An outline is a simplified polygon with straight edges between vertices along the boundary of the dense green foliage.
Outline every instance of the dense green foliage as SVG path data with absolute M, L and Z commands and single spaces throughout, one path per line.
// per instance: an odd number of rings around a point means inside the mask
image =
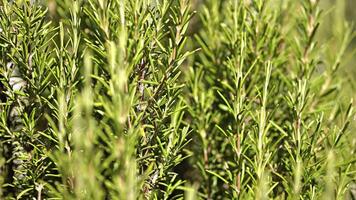
M 354 132 L 354 114 L 352 102 L 344 91 L 350 91 L 344 71 L 345 64 L 353 54 L 348 52 L 355 31 L 345 20 L 331 28 L 334 32 L 318 32 L 331 29 L 323 24 L 323 19 L 337 17 L 337 12 L 323 12 L 317 0 L 190 0 L 49 0 L 45 1 L 27 0 L 2 1 L 0 5 L 0 156 L 0 199 L 188 199 L 356 199 L 356 138 Z

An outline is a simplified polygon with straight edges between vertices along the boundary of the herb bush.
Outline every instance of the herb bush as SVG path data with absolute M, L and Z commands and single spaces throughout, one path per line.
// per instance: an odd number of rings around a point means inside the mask
M 45 1 L 27 0 L 0 1 L 0 169 L 0 199 L 255 199 L 355 199 L 355 158 L 356 142 L 352 124 L 354 116 L 352 102 L 344 92 L 347 85 L 343 68 L 349 45 L 354 35 L 352 27 L 346 22 L 336 27 L 338 34 L 329 34 L 328 40 L 322 40 L 318 30 L 328 12 L 321 10 L 317 0 L 206 0 L 202 1 L 176 0 L 49 0 Z

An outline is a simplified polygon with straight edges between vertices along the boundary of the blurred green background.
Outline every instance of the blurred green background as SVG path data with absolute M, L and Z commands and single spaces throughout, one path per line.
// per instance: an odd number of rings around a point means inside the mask
M 320 3 L 321 7 L 324 11 L 325 16 L 319 33 L 321 41 L 326 42 L 334 42 L 329 39 L 334 36 L 337 38 L 342 35 L 345 30 L 345 26 L 352 26 L 354 31 L 354 38 L 351 43 L 347 51 L 347 55 L 344 59 L 342 70 L 345 74 L 345 81 L 348 83 L 344 85 L 351 88 L 345 88 L 345 94 L 349 97 L 356 99 L 356 61 L 356 40 L 355 36 L 356 30 L 356 0 L 321 0 Z M 335 44 L 335 48 L 334 52 L 336 51 L 337 47 Z M 331 48 L 331 52 L 333 51 Z

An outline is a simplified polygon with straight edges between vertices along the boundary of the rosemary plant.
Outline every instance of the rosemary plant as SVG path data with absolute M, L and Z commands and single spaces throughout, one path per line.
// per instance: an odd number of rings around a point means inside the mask
M 355 151 L 356 147 L 353 104 L 346 92 L 352 90 L 344 79 L 348 58 L 354 55 L 349 45 L 355 36 L 351 23 L 340 23 L 332 30 L 328 29 L 325 21 L 331 16 L 336 16 L 338 12 L 323 12 L 318 0 L 254 0 L 24 0 L 0 1 L 0 199 L 118 199 L 122 200 L 149 199 L 356 199 Z M 346 4 L 339 3 L 337 10 Z

